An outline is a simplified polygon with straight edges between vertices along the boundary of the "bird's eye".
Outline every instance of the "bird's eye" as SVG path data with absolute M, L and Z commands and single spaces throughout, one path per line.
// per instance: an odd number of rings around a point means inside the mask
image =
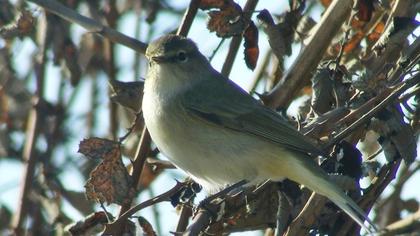
M 179 51 L 177 54 L 177 60 L 180 62 L 186 62 L 188 59 L 187 55 L 185 51 Z

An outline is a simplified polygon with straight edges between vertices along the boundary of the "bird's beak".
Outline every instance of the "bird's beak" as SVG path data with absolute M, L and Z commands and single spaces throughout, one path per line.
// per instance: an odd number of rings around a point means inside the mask
M 153 56 L 152 58 L 151 56 L 151 61 L 155 62 L 159 64 L 159 63 L 163 63 L 169 60 L 164 56 Z

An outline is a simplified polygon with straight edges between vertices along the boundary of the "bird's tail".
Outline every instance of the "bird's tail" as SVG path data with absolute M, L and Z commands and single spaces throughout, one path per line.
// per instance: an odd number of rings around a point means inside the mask
M 328 176 L 321 168 L 316 165 L 309 163 L 307 157 L 302 157 L 304 158 L 299 166 L 297 167 L 304 168 L 295 175 L 291 179 L 295 181 L 304 185 L 313 191 L 328 198 L 333 202 L 370 234 L 377 232 L 377 229 L 371 220 L 368 218 L 366 213 L 348 196 L 344 193 L 342 189 L 335 184 L 329 180 Z M 364 225 L 365 220 L 368 224 L 368 226 Z

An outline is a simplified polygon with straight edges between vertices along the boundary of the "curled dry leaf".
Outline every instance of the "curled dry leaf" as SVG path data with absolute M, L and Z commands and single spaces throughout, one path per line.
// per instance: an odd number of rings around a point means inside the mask
M 251 21 L 247 29 L 245 30 L 244 35 L 244 44 L 245 50 L 244 52 L 245 60 L 247 67 L 251 69 L 252 70 L 254 70 L 256 66 L 259 54 L 258 39 L 258 30 L 253 22 Z
M 316 114 L 322 114 L 330 111 L 333 105 L 335 100 L 333 94 L 333 84 L 332 71 L 327 68 L 320 68 L 311 80 L 312 84 L 312 91 L 311 106 L 315 113 Z
M 119 143 L 109 140 L 98 138 L 90 138 L 82 141 L 79 146 L 79 152 L 91 158 L 99 158 L 103 160 L 90 174 L 90 177 L 85 185 L 86 191 L 86 195 L 89 200 L 93 200 L 101 202 L 114 203 L 121 205 L 130 200 L 135 195 L 135 190 L 132 186 L 132 181 L 121 159 L 121 148 Z
M 298 23 L 298 18 L 296 14 L 301 14 L 297 11 L 289 12 L 285 13 L 281 18 L 281 23 L 275 24 L 273 19 L 271 15 L 268 10 L 264 9 L 257 15 L 257 19 L 261 22 L 264 31 L 267 35 L 269 39 L 269 44 L 274 53 L 278 59 L 282 59 L 285 55 L 291 55 L 292 49 L 291 47 L 294 36 L 294 30 Z
M 212 32 L 216 32 L 218 37 L 229 37 L 241 34 L 245 28 L 247 24 L 243 17 L 242 18 L 242 13 L 234 8 L 227 8 L 221 11 L 212 11 L 208 13 L 210 17 L 208 24 L 208 29 Z
M 143 93 L 144 81 L 124 82 L 119 81 L 115 80 L 110 80 L 109 83 L 112 90 L 111 99 L 112 101 L 132 110 L 132 111 L 137 112 L 141 110 L 141 104 Z
M 154 231 L 153 227 L 148 220 L 143 217 L 139 216 L 141 217 L 138 217 L 138 222 L 143 232 L 143 235 L 146 236 L 156 236 L 156 232 Z
M 400 48 L 405 41 L 406 40 L 401 40 L 401 37 L 405 39 L 407 36 L 407 34 L 411 32 L 420 25 L 420 23 L 413 18 L 407 17 L 394 17 L 392 23 L 388 26 L 380 37 L 375 44 L 372 49 L 379 55 L 383 54 L 386 48 L 394 46 Z
M 71 84 L 72 86 L 76 86 L 79 82 L 81 78 L 81 74 L 82 74 L 80 65 L 79 64 L 77 59 L 78 57 L 78 50 L 74 43 L 69 38 L 64 41 L 64 51 L 63 55 L 66 67 L 70 73 L 70 78 Z
M 30 11 L 24 10 L 23 10 L 16 21 L 16 22 L 10 25 L 0 28 L 0 36 L 5 39 L 11 39 L 9 38 L 19 37 L 30 34 L 34 28 L 35 19 L 34 18 Z M 4 4 L 3 2 L 0 4 Z
M 101 212 L 97 212 L 93 213 L 92 214 L 87 216 L 84 220 L 76 222 L 75 224 L 70 225 L 66 227 L 69 232 L 73 235 L 95 235 L 99 233 L 103 230 L 104 225 L 108 222 L 107 221 L 106 213 L 102 211 Z
M 204 10 L 215 9 L 219 10 L 213 10 L 208 13 L 210 17 L 207 26 L 211 32 L 216 32 L 217 37 L 230 37 L 242 34 L 249 24 L 249 20 L 245 19 L 241 7 L 233 1 L 226 0 L 228 1 L 202 1 L 200 4 L 200 9 Z
M 361 21 L 366 21 L 364 22 L 370 21 L 371 18 L 374 10 L 374 4 L 375 0 L 359 0 L 357 4 L 357 18 Z
M 403 158 L 407 165 L 413 162 L 417 155 L 417 151 L 416 139 L 412 127 L 405 123 L 402 112 L 399 107 L 393 106 L 395 107 L 389 107 L 385 110 L 379 112 L 375 119 L 372 120 L 370 127 L 372 129 L 380 135 L 379 142 L 383 149 L 386 159 L 390 162 L 394 161 L 399 158 Z

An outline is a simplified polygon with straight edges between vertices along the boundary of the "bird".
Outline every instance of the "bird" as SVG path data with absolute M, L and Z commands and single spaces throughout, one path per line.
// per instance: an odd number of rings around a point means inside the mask
M 185 172 L 208 192 L 218 191 L 229 185 L 245 180 L 252 184 L 262 183 L 267 180 L 280 181 L 286 178 L 305 186 L 318 194 L 325 196 L 339 207 L 368 232 L 374 232 L 376 228 L 362 209 L 335 184 L 329 180 L 328 176 L 310 156 L 323 154 L 314 143 L 290 125 L 281 115 L 264 105 L 233 82 L 214 69 L 192 40 L 182 36 L 169 34 L 159 38 L 149 44 L 145 54 L 149 62 L 149 66 L 145 81 L 142 105 L 144 121 L 152 139 L 159 150 L 178 168 Z M 367 221 L 368 225 L 363 224 Z

